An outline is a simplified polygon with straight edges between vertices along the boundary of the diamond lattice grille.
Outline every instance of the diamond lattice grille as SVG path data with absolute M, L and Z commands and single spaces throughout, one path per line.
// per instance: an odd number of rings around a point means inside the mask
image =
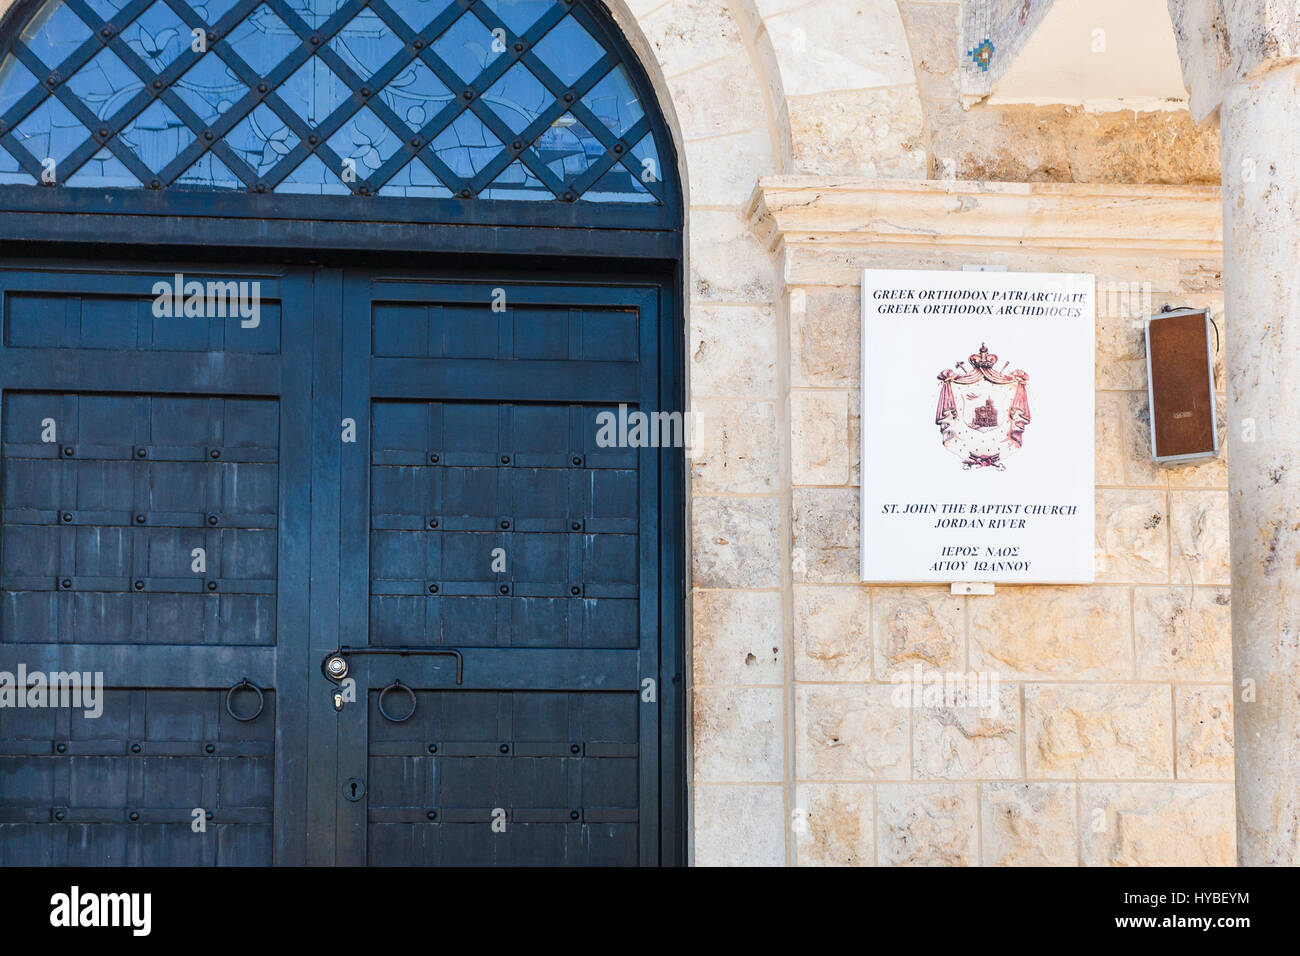
M 22 30 L 0 65 L 0 182 L 91 188 L 133 187 L 421 197 L 663 203 L 660 154 L 631 71 L 578 0 L 48 0 Z

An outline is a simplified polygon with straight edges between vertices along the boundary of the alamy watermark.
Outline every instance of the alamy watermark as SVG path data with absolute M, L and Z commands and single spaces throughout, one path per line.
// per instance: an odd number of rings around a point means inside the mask
M 239 317 L 241 328 L 257 328 L 260 324 L 260 306 L 261 296 L 260 281 L 256 280 L 186 280 L 183 274 L 176 273 L 171 282 L 163 279 L 155 283 L 152 290 L 154 297 L 152 312 L 155 318 L 212 318 Z
M 82 709 L 86 718 L 96 719 L 102 715 L 104 678 L 102 672 L 57 672 L 28 671 L 25 664 L 19 664 L 16 672 L 0 671 L 0 708 L 59 708 Z
M 704 435 L 703 416 L 696 412 L 629 411 L 627 404 L 619 404 L 617 412 L 607 410 L 599 412 L 594 420 L 598 430 L 594 440 L 599 448 L 680 448 L 699 452 Z
M 986 717 L 996 717 L 1001 711 L 999 690 L 1000 682 L 998 673 L 981 671 L 963 672 L 924 671 L 920 664 L 914 664 L 911 672 L 904 671 L 893 674 L 890 681 L 896 685 L 890 696 L 891 704 L 896 708 L 937 707 L 977 710 Z

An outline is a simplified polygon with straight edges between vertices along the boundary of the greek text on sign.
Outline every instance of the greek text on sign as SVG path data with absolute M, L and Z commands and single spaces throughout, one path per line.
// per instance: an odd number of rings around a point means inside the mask
M 892 270 L 868 270 L 863 273 L 862 391 L 862 580 L 876 582 L 951 582 L 1086 583 L 1094 581 L 1094 413 L 1095 283 L 1092 275 Z

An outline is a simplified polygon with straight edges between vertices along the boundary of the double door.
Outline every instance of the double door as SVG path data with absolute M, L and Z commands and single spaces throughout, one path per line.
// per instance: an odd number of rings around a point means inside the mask
M 1 362 L 0 672 L 11 674 L 12 700 L 0 696 L 0 863 L 36 865 L 638 865 L 673 861 L 677 799 L 676 496 L 681 450 L 620 445 L 605 415 L 671 410 L 673 383 L 663 358 L 666 296 L 658 282 L 501 281 L 321 268 L 254 269 L 13 263 L 0 274 L 4 326 Z

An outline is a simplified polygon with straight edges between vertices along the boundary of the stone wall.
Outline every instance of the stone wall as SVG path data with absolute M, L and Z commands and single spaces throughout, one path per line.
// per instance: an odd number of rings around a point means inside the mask
M 786 860 L 803 864 L 1229 865 L 1234 861 L 1231 661 L 1226 461 L 1164 468 L 1151 463 L 1141 317 L 1167 303 L 1210 307 L 1223 325 L 1217 188 L 1029 186 L 884 182 L 785 177 L 762 180 L 754 202 L 754 226 L 782 267 L 783 397 L 789 413 L 789 627 L 784 682 L 769 620 L 773 596 L 747 588 L 745 569 L 768 564 L 766 527 L 740 503 L 721 511 L 734 561 L 722 590 L 697 591 L 697 661 L 704 627 L 711 670 L 736 686 L 700 693 L 696 710 L 697 780 L 720 770 L 750 782 L 750 796 L 714 810 L 731 813 L 761 804 L 762 786 L 777 781 L 782 734 L 793 756 L 784 784 L 791 822 Z M 1098 282 L 1096 429 L 1096 586 L 998 587 L 993 597 L 954 597 L 946 586 L 869 587 L 858 583 L 860 271 L 865 268 L 955 268 L 990 263 L 1015 271 L 1093 272 Z M 890 677 L 919 665 L 925 672 L 991 672 L 1000 676 L 1000 713 L 990 718 L 971 708 L 896 706 Z M 699 862 L 772 861 L 775 850 L 754 841 L 720 840 L 697 828 Z M 1215 382 L 1223 385 L 1220 351 Z

